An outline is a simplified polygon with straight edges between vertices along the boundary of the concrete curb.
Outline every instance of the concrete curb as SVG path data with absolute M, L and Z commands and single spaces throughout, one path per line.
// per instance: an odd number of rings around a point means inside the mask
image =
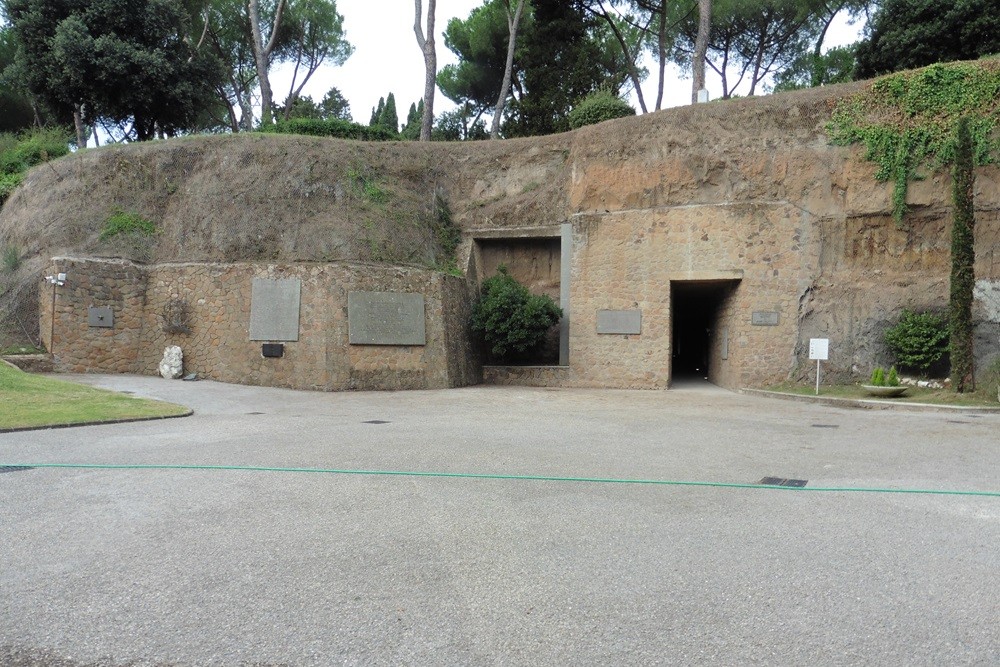
M 6 428 L 0 428 L 0 434 L 42 430 L 48 430 L 89 426 L 107 425 L 153 421 L 186 417 L 194 415 L 194 410 L 188 409 L 186 412 L 175 415 L 155 416 L 149 417 L 131 418 L 97 421 L 71 423 L 28 427 Z
M 814 396 L 745 388 L 738 392 L 745 395 L 812 403 L 837 407 L 876 410 L 896 410 L 918 412 L 965 413 L 982 414 L 1000 414 L 1000 407 L 938 405 L 921 403 L 901 402 L 871 399 L 854 399 L 823 396 Z

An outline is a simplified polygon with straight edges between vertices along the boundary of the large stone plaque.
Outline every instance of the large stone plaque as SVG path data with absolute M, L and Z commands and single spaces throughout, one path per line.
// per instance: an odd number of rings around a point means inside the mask
M 92 306 L 88 308 L 88 326 L 100 328 L 114 328 L 114 315 L 111 307 L 96 307 Z
M 387 292 L 348 292 L 348 305 L 349 343 L 359 345 L 426 345 L 424 303 L 423 294 Z
M 252 286 L 250 326 L 250 341 L 297 341 L 299 337 L 299 323 L 301 282 L 298 278 L 280 279 L 253 278 Z
M 597 310 L 597 334 L 641 334 L 642 310 Z
M 752 325 L 757 326 L 777 326 L 779 323 L 779 312 L 763 311 L 754 311 L 752 314 Z

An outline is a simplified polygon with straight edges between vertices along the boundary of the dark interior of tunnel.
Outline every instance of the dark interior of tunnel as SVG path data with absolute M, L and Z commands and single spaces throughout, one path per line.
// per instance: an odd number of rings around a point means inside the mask
M 710 358 L 714 331 L 722 305 L 734 288 L 734 283 L 730 281 L 676 281 L 671 283 L 671 331 L 672 355 L 671 382 L 693 379 L 708 379 Z

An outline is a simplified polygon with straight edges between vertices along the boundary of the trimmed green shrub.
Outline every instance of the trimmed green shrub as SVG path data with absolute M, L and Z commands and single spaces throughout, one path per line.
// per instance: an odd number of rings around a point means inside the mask
M 896 387 L 900 386 L 900 382 L 897 370 L 895 366 L 890 368 L 888 375 L 886 379 L 886 385 L 890 387 Z
M 23 180 L 24 176 L 23 172 L 0 174 L 0 204 L 4 203 L 13 193 Z
M 634 116 L 636 112 L 627 102 L 614 95 L 610 91 L 602 89 L 587 96 L 576 105 L 569 114 L 568 119 L 570 127 L 574 129 L 612 119 L 628 116 Z
M 900 366 L 925 372 L 934 364 L 942 359 L 947 349 L 949 335 L 947 323 L 942 317 L 931 313 L 920 313 L 904 310 L 897 324 L 886 331 L 884 339 Z
M 881 387 L 886 386 L 885 373 L 884 369 L 881 367 L 876 367 L 873 371 L 870 380 L 870 385 L 877 387 Z
M 490 355 L 499 362 L 524 361 L 539 353 L 548 331 L 562 317 L 562 311 L 548 295 L 532 295 L 529 290 L 510 275 L 506 266 L 500 265 L 498 274 L 487 279 L 483 282 L 480 296 L 473 308 L 471 324 L 473 331 L 482 335 Z
M 293 134 L 370 141 L 391 141 L 399 139 L 398 133 L 393 132 L 382 126 L 366 126 L 340 119 L 330 119 L 326 120 L 309 118 L 294 118 L 287 120 L 281 120 L 274 124 L 262 127 L 259 131 L 263 133 Z

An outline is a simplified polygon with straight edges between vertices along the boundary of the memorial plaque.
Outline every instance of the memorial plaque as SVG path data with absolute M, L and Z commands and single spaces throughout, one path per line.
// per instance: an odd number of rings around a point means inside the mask
M 642 310 L 597 310 L 597 334 L 641 334 Z
M 779 312 L 763 311 L 754 311 L 752 314 L 752 325 L 757 326 L 777 326 L 779 323 Z
M 301 282 L 298 278 L 280 279 L 253 278 L 252 285 L 250 327 L 250 341 L 297 341 L 299 337 L 299 321 Z
M 359 345 L 426 345 L 424 302 L 423 294 L 387 292 L 348 292 L 348 315 L 349 343 Z
M 114 315 L 111 307 L 97 307 L 91 306 L 88 310 L 88 326 L 102 328 L 113 328 L 114 324 Z

